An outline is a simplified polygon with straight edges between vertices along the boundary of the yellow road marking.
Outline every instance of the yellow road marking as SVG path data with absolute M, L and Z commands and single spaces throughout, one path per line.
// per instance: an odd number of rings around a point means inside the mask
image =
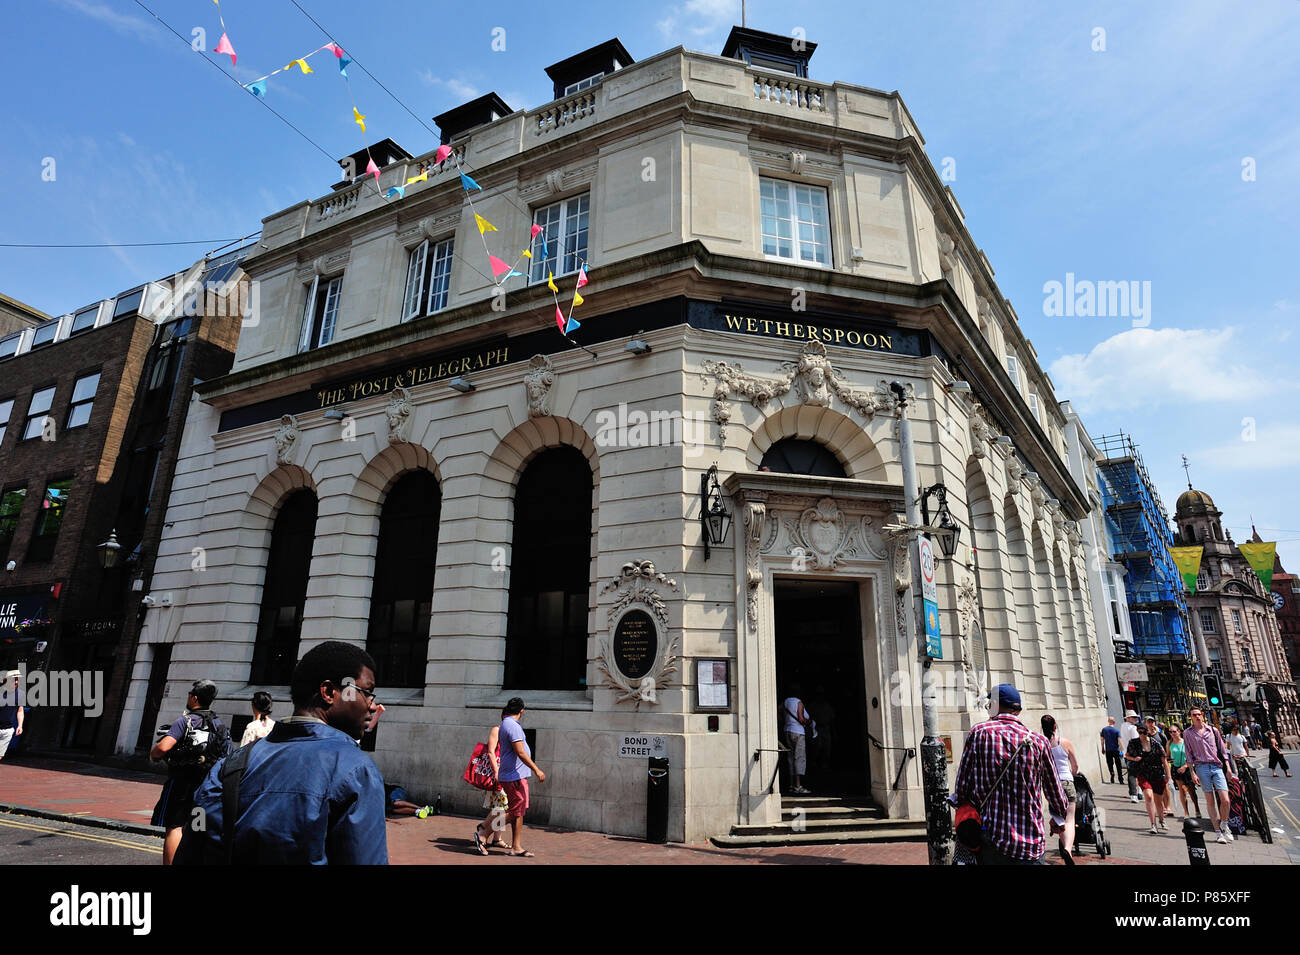
M 1286 805 L 1283 801 L 1283 797 L 1281 795 L 1273 797 L 1273 801 L 1277 807 L 1290 822 L 1298 834 L 1300 834 L 1300 821 Z
M 60 829 L 6 820 L 0 820 L 0 826 L 30 831 L 47 833 L 120 847 L 157 854 L 161 854 L 161 847 L 151 847 L 103 836 L 75 833 Z

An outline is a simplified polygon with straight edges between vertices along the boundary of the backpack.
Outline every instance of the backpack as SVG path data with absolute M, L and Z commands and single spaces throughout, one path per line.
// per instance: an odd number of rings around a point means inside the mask
M 171 770 L 201 770 L 205 772 L 218 761 L 228 755 L 231 749 L 231 738 L 228 730 L 210 710 L 195 710 L 188 714 L 186 732 L 168 754 L 168 765 Z M 198 723 L 188 717 L 199 716 Z

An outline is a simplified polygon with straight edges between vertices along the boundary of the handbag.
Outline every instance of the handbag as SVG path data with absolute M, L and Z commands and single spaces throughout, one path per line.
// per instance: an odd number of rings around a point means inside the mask
M 482 790 L 495 790 L 497 786 L 496 776 L 493 770 L 492 760 L 489 756 L 486 743 L 481 742 L 476 744 L 462 779 L 473 787 Z
M 1011 758 L 1005 763 L 988 792 L 978 806 L 969 802 L 958 803 L 955 816 L 955 832 L 958 842 L 971 853 L 978 853 L 982 845 L 983 836 L 982 813 L 989 800 L 1000 784 L 1024 747 L 1029 742 L 1031 734 L 1027 733 L 1015 750 Z

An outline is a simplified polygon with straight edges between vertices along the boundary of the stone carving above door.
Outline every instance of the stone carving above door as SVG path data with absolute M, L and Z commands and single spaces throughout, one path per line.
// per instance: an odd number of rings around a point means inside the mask
M 815 506 L 804 509 L 792 526 L 796 546 L 801 546 L 815 569 L 832 569 L 844 563 L 847 558 L 855 556 L 858 552 L 852 540 L 851 528 L 834 499 L 827 497 L 819 500 Z
M 549 405 L 550 393 L 555 380 L 555 375 L 552 363 L 548 356 L 541 354 L 536 354 L 529 360 L 528 369 L 523 378 L 528 400 L 528 410 L 530 417 L 550 416 L 551 412 Z
M 709 360 L 702 362 L 702 376 L 706 382 L 712 377 L 714 386 L 710 413 L 719 426 L 719 446 L 725 446 L 726 429 L 732 414 L 730 404 L 733 399 L 746 399 L 760 411 L 773 399 L 794 391 L 800 402 L 817 407 L 831 407 L 836 397 L 844 405 L 868 418 L 880 410 L 893 410 L 895 402 L 886 382 L 880 381 L 875 390 L 859 392 L 852 389 L 843 375 L 834 368 L 822 342 L 812 339 L 803 345 L 798 359 L 782 363 L 783 375 L 774 379 L 763 378 L 745 371 L 739 363 Z
M 295 416 L 291 414 L 284 414 L 274 434 L 277 458 L 277 463 L 281 465 L 292 464 L 294 452 L 300 437 L 300 433 Z

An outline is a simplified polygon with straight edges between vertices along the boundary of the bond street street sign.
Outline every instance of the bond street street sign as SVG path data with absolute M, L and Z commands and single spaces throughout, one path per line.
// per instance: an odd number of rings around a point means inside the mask
M 649 757 L 662 758 L 667 758 L 666 737 L 661 735 L 628 734 L 620 737 L 618 755 L 623 758 L 645 758 Z

